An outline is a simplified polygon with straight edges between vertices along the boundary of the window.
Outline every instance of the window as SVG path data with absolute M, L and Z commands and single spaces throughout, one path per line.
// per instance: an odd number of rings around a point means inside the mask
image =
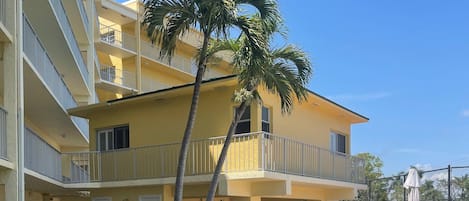
M 332 151 L 346 154 L 346 136 L 341 134 L 335 133 L 331 133 L 330 136 L 330 146 Z
M 100 151 L 105 151 L 118 149 L 127 148 L 129 147 L 129 127 L 127 126 L 120 126 L 122 127 L 117 127 L 98 131 L 97 136 L 97 150 Z
M 241 116 L 240 120 L 237 125 L 235 132 L 235 134 L 248 133 L 250 132 L 251 123 L 250 120 L 250 107 L 248 106 L 245 111 L 243 115 Z M 237 112 L 239 108 L 236 108 L 235 112 Z
M 269 108 L 263 106 L 262 109 L 262 131 L 270 133 L 271 132 L 270 128 L 271 130 L 270 112 Z

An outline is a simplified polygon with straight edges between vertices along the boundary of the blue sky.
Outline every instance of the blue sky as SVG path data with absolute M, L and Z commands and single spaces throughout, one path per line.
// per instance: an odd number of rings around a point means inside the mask
M 407 170 L 409 166 L 418 164 L 427 168 L 438 168 L 449 164 L 458 165 L 469 165 L 469 1 L 350 1 L 341 0 L 307 1 L 280 0 L 280 7 L 288 28 L 288 41 L 301 47 L 310 54 L 314 65 L 314 75 L 308 87 L 325 96 L 370 118 L 369 123 L 354 125 L 352 129 L 352 153 L 369 152 L 380 157 L 384 162 L 384 174 L 390 175 L 402 170 Z
M 384 174 L 389 175 L 408 169 L 412 164 L 427 169 L 437 168 L 449 165 L 469 165 L 469 1 L 457 0 L 452 1 L 418 0 L 409 1 L 399 0 L 368 1 L 362 0 L 349 1 L 345 0 L 279 0 L 281 10 L 288 29 L 288 42 L 300 46 L 310 54 L 314 67 L 314 75 L 310 83 L 309 88 L 349 108 L 370 118 L 368 123 L 352 126 L 352 153 L 369 152 L 380 157 L 384 162 Z

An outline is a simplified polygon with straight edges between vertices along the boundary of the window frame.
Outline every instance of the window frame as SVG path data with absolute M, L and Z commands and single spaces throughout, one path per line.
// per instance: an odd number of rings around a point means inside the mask
M 105 152 L 106 151 L 110 151 L 124 149 L 130 148 L 130 127 L 127 123 L 123 125 L 117 125 L 115 126 L 98 129 L 96 131 L 96 150 Z M 122 128 L 126 128 L 127 132 L 127 136 L 123 138 L 123 144 L 126 144 L 127 146 L 120 148 L 115 148 L 117 147 L 117 143 L 116 138 L 117 132 L 115 131 Z M 104 150 L 102 147 L 101 136 L 105 134 L 104 141 L 105 139 Z M 124 142 L 126 138 L 127 142 Z
M 251 131 L 252 118 L 251 111 L 251 107 L 249 104 L 246 109 L 244 113 L 241 117 L 236 126 L 235 131 L 235 135 L 250 133 Z M 249 122 L 249 131 L 247 132 L 239 133 L 237 132 L 239 124 L 242 123 L 247 123 L 245 122 Z M 238 106 L 234 106 L 233 111 L 233 118 L 235 118 L 236 113 L 239 107 L 239 104 Z M 247 113 L 245 112 L 249 112 L 249 118 L 247 119 L 242 119 L 242 117 Z
M 339 132 L 332 130 L 330 132 L 330 150 L 334 152 L 335 153 L 344 155 L 348 154 L 348 135 L 343 133 L 344 132 Z M 344 146 L 343 148 L 344 152 L 341 152 L 339 148 L 340 144 L 339 143 L 339 136 L 343 136 L 344 142 Z
M 264 132 L 268 133 L 272 133 L 272 118 L 271 107 L 264 105 L 262 105 L 261 110 L 261 131 Z M 263 111 L 264 113 L 264 107 L 267 111 L 267 121 L 264 120 L 264 116 Z M 264 123 L 268 124 L 268 131 L 264 131 L 263 123 L 264 125 Z

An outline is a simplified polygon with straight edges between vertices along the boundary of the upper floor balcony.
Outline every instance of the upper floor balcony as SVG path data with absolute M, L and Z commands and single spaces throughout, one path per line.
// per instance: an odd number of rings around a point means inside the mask
M 77 107 L 77 103 L 59 72 L 43 46 L 35 31 L 31 26 L 29 21 L 24 16 L 23 45 L 23 49 L 25 57 L 25 77 L 26 81 L 25 86 L 25 100 L 26 110 L 35 111 L 30 114 L 32 118 L 36 117 L 37 121 L 47 123 L 51 121 L 39 114 L 42 108 L 49 110 L 47 116 L 54 118 L 55 124 L 48 127 L 63 126 L 59 130 L 79 133 L 87 141 L 89 137 L 88 132 L 89 132 L 88 121 L 82 118 L 69 116 L 66 111 L 67 109 Z M 54 108 L 49 105 L 45 106 L 40 104 L 54 104 Z M 70 127 L 75 128 L 70 130 Z M 35 115 L 39 115 L 37 118 Z
M 87 14 L 84 3 L 86 3 L 82 0 L 65 0 L 67 1 L 62 1 L 64 7 L 70 23 L 76 38 L 79 44 L 88 44 L 88 38 L 94 36 L 89 34 L 89 25 L 90 21 Z
M 11 41 L 12 39 L 11 33 L 7 30 L 7 10 L 8 12 L 7 5 L 7 1 L 5 0 L 0 0 L 0 42 L 7 41 Z
M 56 66 L 58 71 L 62 76 L 64 80 L 69 86 L 70 91 L 76 96 L 81 98 L 83 100 L 90 96 L 90 81 L 88 69 L 77 41 L 77 36 L 73 30 L 69 18 L 74 16 L 68 16 L 69 13 L 66 12 L 62 0 L 24 0 L 24 6 L 23 6 L 25 15 L 28 16 L 30 26 L 34 28 L 36 34 L 41 40 L 43 47 L 48 53 L 50 58 Z
M 250 172 L 269 172 L 276 173 L 290 177 L 294 175 L 299 176 L 305 179 L 312 178 L 359 184 L 365 184 L 364 165 L 364 160 L 349 155 L 338 153 L 309 144 L 304 143 L 280 136 L 260 132 L 237 135 L 233 138 L 223 169 L 223 174 Z M 62 153 L 62 173 L 65 179 L 63 183 L 89 183 L 147 179 L 172 178 L 176 176 L 177 162 L 180 143 L 174 143 L 107 151 L 97 151 L 74 153 Z M 217 161 L 224 142 L 224 136 L 206 139 L 194 140 L 190 143 L 186 169 L 186 176 L 208 175 L 213 173 Z M 34 160 L 41 160 L 39 157 Z
M 169 67 L 174 71 L 178 71 L 180 75 L 181 74 L 189 75 L 190 76 L 194 76 L 197 70 L 195 66 L 196 65 L 192 59 L 187 57 L 185 57 L 175 53 L 172 57 L 171 62 L 166 58 L 162 58 L 160 57 L 160 53 L 161 49 L 157 46 L 152 44 L 152 43 L 144 41 L 142 41 L 141 44 L 142 52 L 142 56 L 146 57 L 145 58 L 164 65 Z
M 97 44 L 97 49 L 100 51 L 123 58 L 131 57 L 136 55 L 136 40 L 135 36 L 133 36 L 115 28 L 116 27 L 100 24 L 99 30 L 100 34 L 100 41 L 102 42 Z
M 116 93 L 127 94 L 136 93 L 136 77 L 135 73 L 121 68 L 117 68 L 113 66 L 102 64 L 100 64 L 100 68 L 99 72 L 100 78 L 100 82 L 97 83 L 97 86 Z

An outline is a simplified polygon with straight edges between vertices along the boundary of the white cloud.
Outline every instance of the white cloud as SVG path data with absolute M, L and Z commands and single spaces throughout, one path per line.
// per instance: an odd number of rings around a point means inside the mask
M 340 101 L 368 101 L 377 100 L 389 97 L 392 95 L 390 92 L 373 92 L 373 93 L 353 94 L 351 93 L 341 94 L 329 96 L 327 97 L 333 100 Z
M 432 168 L 431 164 L 418 164 L 418 163 L 413 166 L 415 167 L 419 170 L 428 171 L 426 170 L 431 170 Z
M 464 109 L 461 113 L 463 117 L 469 117 L 469 109 Z

